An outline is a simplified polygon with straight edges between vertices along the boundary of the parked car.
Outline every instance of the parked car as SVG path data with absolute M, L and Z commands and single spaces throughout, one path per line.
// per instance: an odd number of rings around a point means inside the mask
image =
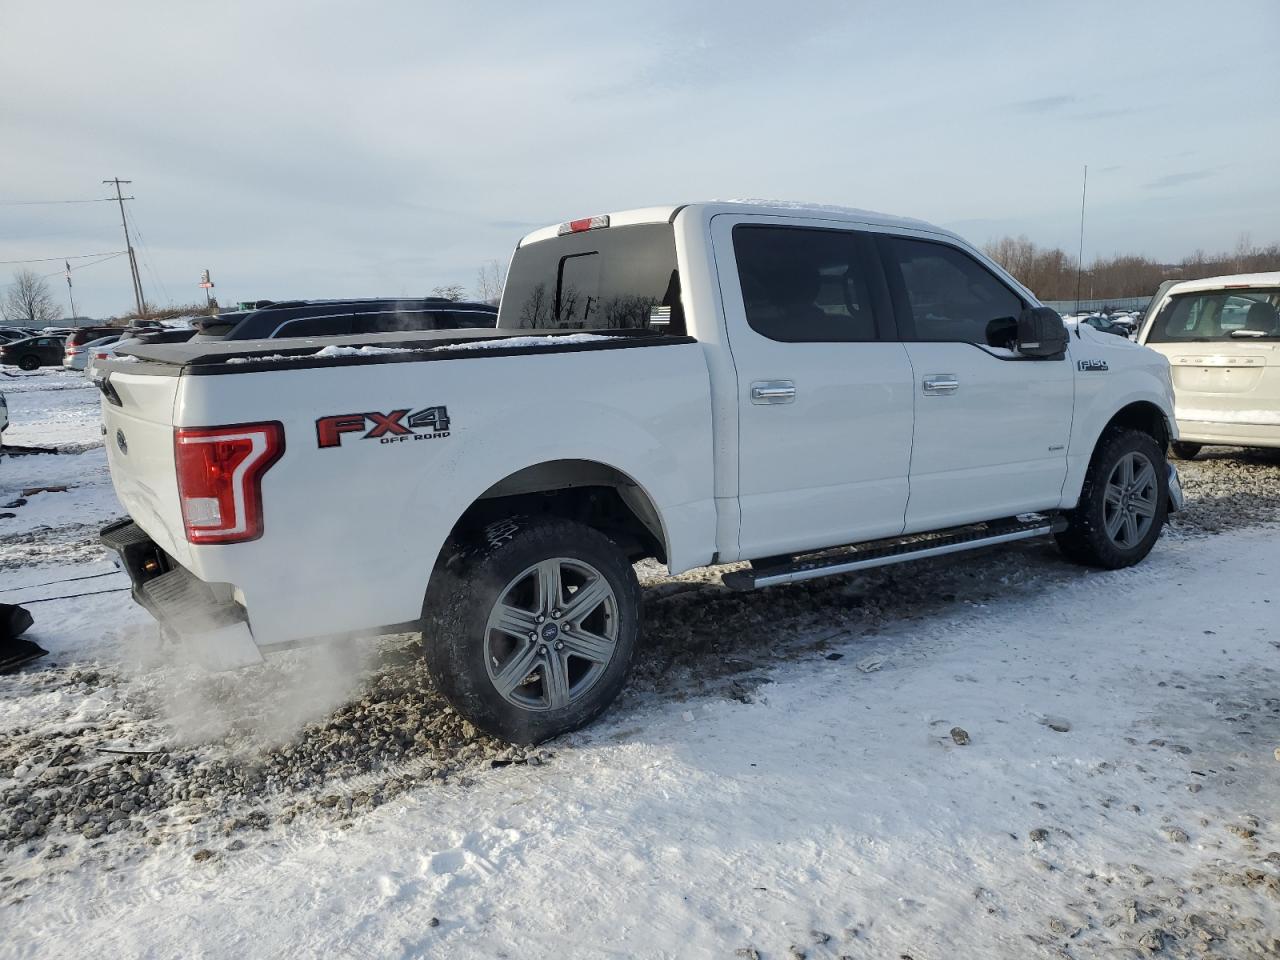
M 1130 328 L 1115 321 L 1104 315 L 1096 314 L 1080 318 L 1079 322 L 1086 324 L 1101 332 L 1127 338 L 1131 332 Z
M 24 371 L 34 370 L 41 366 L 55 366 L 61 364 L 64 353 L 64 342 L 61 337 L 51 336 L 41 336 L 0 344 L 0 364 L 14 364 Z
M 0 327 L 0 343 L 11 342 L 22 339 L 26 339 L 32 336 L 30 332 L 16 328 Z
M 111 336 L 99 338 L 81 345 L 73 345 L 68 340 L 64 349 L 63 368 L 71 370 L 85 370 L 88 359 L 92 350 L 97 347 L 113 343 L 120 339 L 119 333 Z
M 84 368 L 86 376 L 91 382 L 96 383 L 103 377 L 98 368 L 98 363 L 113 356 L 118 348 L 138 344 L 142 342 L 136 338 L 122 337 L 112 342 L 103 344 L 92 345 L 87 354 Z
M 94 340 L 109 336 L 118 336 L 122 334 L 122 328 L 118 326 L 95 326 L 91 327 L 78 327 L 65 332 L 66 346 L 81 346 Z
M 1280 449 L 1280 271 L 1162 284 L 1137 340 L 1168 357 L 1171 366 L 1180 439 L 1171 446 L 1175 457 L 1191 459 L 1207 444 Z
M 130 346 L 101 362 L 106 451 L 117 495 L 131 516 L 103 530 L 103 542 L 120 554 L 139 601 L 197 652 L 229 666 L 308 638 L 418 628 L 437 688 L 476 726 L 509 740 L 532 743 L 588 723 L 619 693 L 637 648 L 641 595 L 632 563 L 653 556 L 675 573 L 703 565 L 750 561 L 722 578 L 731 589 L 748 590 L 1052 534 L 1071 560 L 1111 569 L 1142 561 L 1182 496 L 1164 450 L 1176 434 L 1167 360 L 1153 352 L 1083 325 L 1068 333 L 1060 317 L 969 243 L 923 222 L 838 209 L 708 202 L 573 220 L 526 235 L 513 256 L 496 328 L 333 337 L 298 345 L 236 341 Z
M 311 337 L 421 330 L 493 327 L 497 320 L 497 307 L 482 303 L 450 301 L 443 298 L 418 298 L 412 299 L 322 300 L 276 302 L 260 309 L 199 319 L 200 339 L 247 340 L 289 337 Z

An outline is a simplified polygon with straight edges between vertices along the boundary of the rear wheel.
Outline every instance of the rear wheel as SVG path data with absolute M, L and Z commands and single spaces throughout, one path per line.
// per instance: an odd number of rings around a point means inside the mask
M 1129 566 L 1142 560 L 1151 551 L 1166 518 L 1168 497 L 1166 463 L 1160 446 L 1147 434 L 1134 430 L 1116 430 L 1105 435 L 1096 450 L 1083 485 L 1079 505 L 1068 515 L 1069 527 L 1057 536 L 1057 541 L 1064 554 L 1076 562 L 1111 569 Z
M 610 539 L 591 527 L 568 520 L 515 518 L 489 526 L 482 541 L 465 548 L 435 574 L 424 612 L 424 656 L 436 685 L 458 712 L 484 731 L 515 743 L 536 743 L 583 726 L 601 713 L 617 696 L 625 682 L 635 648 L 641 611 L 639 586 L 628 558 Z
M 1176 441 L 1170 444 L 1170 450 L 1174 458 L 1181 460 L 1190 460 L 1195 458 L 1203 448 L 1201 444 Z
M 39 359 L 33 355 L 25 355 L 19 359 L 18 364 L 19 368 L 24 371 L 32 371 L 37 369 L 40 365 Z

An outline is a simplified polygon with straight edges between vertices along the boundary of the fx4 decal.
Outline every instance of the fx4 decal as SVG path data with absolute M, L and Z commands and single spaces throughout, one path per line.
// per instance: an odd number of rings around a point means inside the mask
M 316 423 L 318 445 L 321 449 L 341 446 L 344 433 L 363 433 L 362 439 L 375 439 L 384 444 L 415 440 L 425 440 L 449 437 L 450 420 L 446 406 L 431 406 L 411 413 L 410 408 L 394 410 L 386 414 L 377 412 L 342 414 L 319 418 Z
M 1083 372 L 1105 372 L 1109 371 L 1109 364 L 1106 360 L 1083 359 L 1078 362 L 1078 369 Z

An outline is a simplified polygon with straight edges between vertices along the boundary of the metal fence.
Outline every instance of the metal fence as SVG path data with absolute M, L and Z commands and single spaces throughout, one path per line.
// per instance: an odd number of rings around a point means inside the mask
M 1145 309 L 1152 299 L 1149 295 L 1142 297 L 1132 297 L 1072 300 L 1058 300 L 1042 301 L 1043 304 L 1060 312 L 1069 314 L 1079 312 L 1100 313 L 1105 310 L 1118 311 L 1135 311 Z

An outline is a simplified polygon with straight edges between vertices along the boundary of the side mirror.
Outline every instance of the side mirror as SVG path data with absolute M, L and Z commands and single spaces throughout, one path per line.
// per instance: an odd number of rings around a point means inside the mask
M 1058 358 L 1065 354 L 1068 341 L 1068 333 L 1060 315 L 1053 309 L 1041 306 L 1025 308 L 1019 317 L 1017 331 L 1017 349 L 1020 354 L 1030 357 L 1049 359 Z

